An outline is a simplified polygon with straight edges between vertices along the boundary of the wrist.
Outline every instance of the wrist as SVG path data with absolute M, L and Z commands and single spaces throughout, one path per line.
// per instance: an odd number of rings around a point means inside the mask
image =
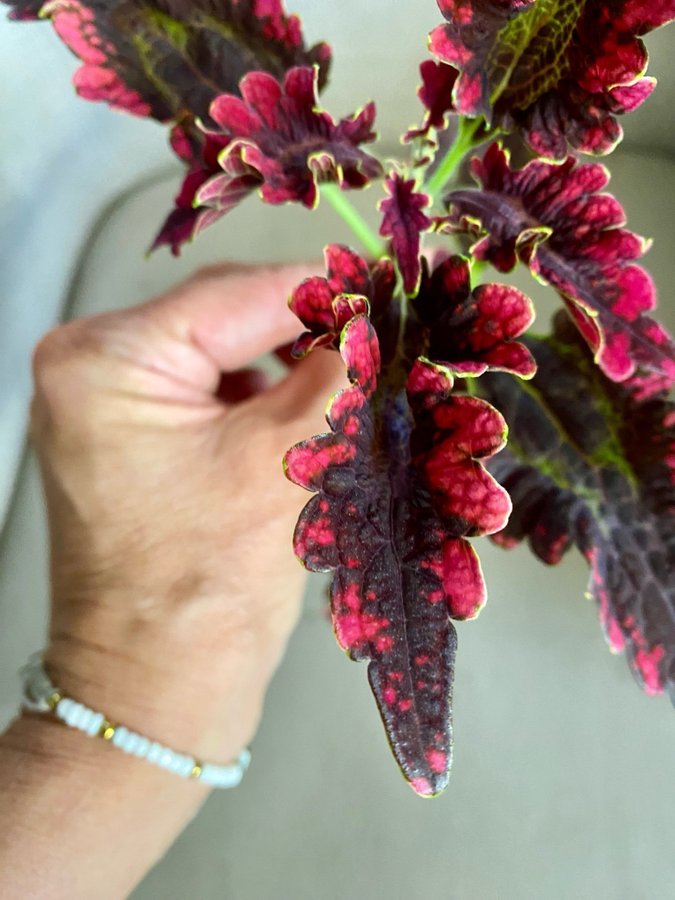
M 189 654 L 168 646 L 161 659 L 155 653 L 141 654 L 135 650 L 107 642 L 103 645 L 94 640 L 85 640 L 70 635 L 53 637 L 44 655 L 45 666 L 53 682 L 64 695 L 100 712 L 111 722 L 142 734 L 179 752 L 222 764 L 232 762 L 251 741 L 260 718 L 264 689 L 238 669 L 232 658 L 229 666 L 222 663 L 209 673 L 202 662 L 198 667 L 185 662 Z
M 119 752 L 100 741 L 92 740 L 49 717 L 24 713 L 0 738 L 0 819 L 3 825 L 0 841 L 0 895 L 4 897 L 94 897 L 110 900 L 129 895 L 142 876 L 161 856 L 198 811 L 208 794 L 208 788 L 198 782 L 185 780 Z

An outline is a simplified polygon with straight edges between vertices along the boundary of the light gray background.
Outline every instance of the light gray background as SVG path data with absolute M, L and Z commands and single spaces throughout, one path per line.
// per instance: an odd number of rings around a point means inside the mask
M 402 782 L 388 751 L 362 666 L 348 663 L 337 648 L 324 614 L 321 579 L 312 580 L 302 621 L 269 696 L 249 775 L 239 790 L 212 797 L 204 811 L 134 895 L 138 900 L 337 900 L 342 897 L 448 900 L 572 900 L 650 900 L 673 895 L 675 812 L 675 714 L 666 699 L 646 699 L 634 685 L 623 660 L 607 653 L 592 605 L 582 599 L 587 567 L 575 556 L 549 572 L 522 550 L 506 554 L 481 540 L 479 547 L 490 587 L 490 603 L 477 622 L 461 625 L 455 702 L 456 763 L 449 790 L 437 801 L 420 801 Z M 0 154 L 2 264 L 0 275 L 3 476 L 7 496 L 23 437 L 29 346 L 58 316 L 68 297 L 75 315 L 135 302 L 158 291 L 197 266 L 218 259 L 301 259 L 316 254 L 326 241 L 348 238 L 326 208 L 311 216 L 299 209 L 264 209 L 254 201 L 206 235 L 177 262 L 162 253 L 145 262 L 141 252 L 171 201 L 176 176 L 149 184 L 147 176 L 170 163 L 159 129 L 71 99 L 65 83 L 71 62 L 46 27 L 0 24 L 1 108 L 9 110 L 10 135 Z M 388 145 L 418 114 L 413 90 L 418 53 L 409 39 L 437 21 L 433 1 L 420 10 L 394 10 L 379 0 L 362 9 L 354 1 L 336 7 L 304 0 L 309 36 L 331 36 L 336 49 L 335 84 L 325 103 L 338 114 L 371 95 L 380 100 Z M 675 272 L 672 231 L 675 190 L 674 74 L 660 64 L 672 31 L 656 35 L 655 71 L 665 82 L 659 100 L 627 121 L 629 141 L 613 159 L 614 189 L 627 206 L 632 227 L 659 239 L 648 261 L 661 289 L 664 317 L 675 325 L 671 295 Z M 0 550 L 0 725 L 17 706 L 16 668 L 43 639 L 46 595 L 45 542 L 38 483 L 30 460 L 24 466 Z M 118 199 L 93 231 L 107 200 Z M 377 187 L 361 198 L 372 206 Z

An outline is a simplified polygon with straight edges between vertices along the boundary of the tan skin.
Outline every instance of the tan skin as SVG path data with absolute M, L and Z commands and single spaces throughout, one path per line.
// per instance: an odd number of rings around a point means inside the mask
M 345 383 L 338 354 L 316 353 L 273 386 L 247 377 L 244 401 L 231 403 L 216 396 L 223 374 L 246 368 L 256 357 L 295 338 L 300 327 L 283 302 L 293 286 L 307 274 L 307 267 L 253 268 L 230 265 L 202 272 L 161 297 L 127 311 L 74 321 L 51 332 L 35 350 L 31 435 L 41 464 L 51 539 L 52 612 L 46 662 L 54 681 L 67 693 L 135 729 L 178 750 L 225 764 L 251 741 L 258 724 L 267 687 L 299 615 L 304 574 L 289 545 L 294 522 L 307 495 L 284 479 L 279 461 L 289 445 L 324 428 L 326 397 Z M 22 715 L 0 739 L 0 895 L 4 898 L 125 898 L 201 806 L 207 791 L 41 716 Z

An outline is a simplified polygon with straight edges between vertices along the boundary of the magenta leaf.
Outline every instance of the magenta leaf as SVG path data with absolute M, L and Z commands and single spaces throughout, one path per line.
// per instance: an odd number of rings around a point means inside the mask
M 646 271 L 632 262 L 642 256 L 649 244 L 622 226 L 626 223 L 623 208 L 613 196 L 601 192 L 608 182 L 608 172 L 599 164 L 580 165 L 571 157 L 559 166 L 533 160 L 521 170 L 511 169 L 507 153 L 497 144 L 491 145 L 482 160 L 472 160 L 472 171 L 482 190 L 458 190 L 448 196 L 450 227 L 475 234 L 481 239 L 471 250 L 476 257 L 488 260 L 502 271 L 509 271 L 519 259 L 541 280 L 552 285 L 559 292 L 573 320 L 594 352 L 596 360 L 609 377 L 620 382 L 635 375 L 638 368 L 661 376 L 661 384 L 675 381 L 675 344 L 662 326 L 646 314 L 656 303 L 654 286 Z
M 380 202 L 379 207 L 383 215 L 380 231 L 381 236 L 390 237 L 393 251 L 402 277 L 404 289 L 407 294 L 415 293 L 419 284 L 421 270 L 420 263 L 420 234 L 430 228 L 432 221 L 422 210 L 429 206 L 431 201 L 428 195 L 415 191 L 415 179 L 406 180 L 399 173 L 393 172 L 385 181 L 385 187 L 389 196 Z
M 504 421 L 487 403 L 476 398 L 452 394 L 452 378 L 447 370 L 421 359 L 402 369 L 391 364 L 383 375 L 380 343 L 368 315 L 357 311 L 343 328 L 339 346 L 353 386 L 335 395 L 327 416 L 330 430 L 291 448 L 284 465 L 289 479 L 316 493 L 301 513 L 294 539 L 296 553 L 311 571 L 334 572 L 331 598 L 334 627 L 338 641 L 353 659 L 369 661 L 369 677 L 395 757 L 416 793 L 434 796 L 446 786 L 451 762 L 451 697 L 456 638 L 450 619 L 475 617 L 486 597 L 479 561 L 466 537 L 493 532 L 504 526 L 509 510 L 508 498 L 479 462 L 502 448 L 505 437 Z M 338 247 L 328 257 L 344 259 L 348 270 L 368 292 L 366 272 Z M 378 319 L 385 346 L 391 344 L 386 331 L 398 332 L 398 324 L 381 304 Z M 322 297 L 331 279 L 334 291 L 344 285 L 333 278 L 305 282 L 304 301 L 313 287 Z M 326 319 L 326 333 L 335 336 L 335 321 Z M 324 294 L 328 310 L 335 301 L 332 294 Z
M 516 379 L 492 374 L 480 381 L 482 393 L 503 412 L 509 426 L 509 449 L 493 460 L 489 468 L 511 495 L 514 509 L 507 527 L 494 538 L 507 547 L 527 537 L 534 552 L 547 563 L 557 563 L 572 544 L 576 544 L 592 567 L 588 592 L 595 599 L 607 641 L 614 652 L 625 651 L 636 680 L 649 695 L 668 690 L 675 703 L 675 421 L 675 405 L 662 397 L 640 400 L 632 391 L 603 377 L 570 324 L 561 319 L 553 338 L 527 340 L 538 364 L 537 374 L 525 392 Z
M 516 339 L 533 323 L 534 312 L 531 300 L 514 287 L 498 284 L 484 284 L 472 289 L 469 259 L 461 256 L 447 257 L 437 254 L 433 266 L 423 260 L 418 294 L 411 300 L 405 338 L 407 358 L 422 356 L 461 376 L 478 376 L 489 370 L 507 371 L 525 378 L 532 377 L 536 367 L 531 352 Z M 325 251 L 327 277 L 313 276 L 302 282 L 291 295 L 289 305 L 308 330 L 299 337 L 293 348 L 294 355 L 300 358 L 318 346 L 338 347 L 340 334 L 346 323 L 355 315 L 369 312 L 379 334 L 380 345 L 388 362 L 393 360 L 397 351 L 398 332 L 391 318 L 395 313 L 396 278 L 393 264 L 386 257 L 370 267 L 357 253 L 342 245 L 329 245 Z
M 280 0 L 167 0 L 52 0 L 41 3 L 18 0 L 2 0 L 11 6 L 15 18 L 49 17 L 62 40 L 83 61 L 73 80 L 78 93 L 87 99 L 105 101 L 115 108 L 165 121 L 184 117 L 208 119 L 209 104 L 222 92 L 237 93 L 240 80 L 249 70 L 265 70 L 280 78 L 292 66 L 318 63 L 321 85 L 326 81 L 331 49 L 323 43 L 306 50 L 298 16 L 287 16 Z
M 431 51 L 441 60 L 457 68 L 460 73 L 454 88 L 454 102 L 458 113 L 469 116 L 485 116 L 489 123 L 507 131 L 518 129 L 538 156 L 558 160 L 566 158 L 568 145 L 587 153 L 609 153 L 623 135 L 615 116 L 635 109 L 649 96 L 656 82 L 644 76 L 647 65 L 647 50 L 639 37 L 675 18 L 675 0 L 567 0 L 437 0 L 447 23 L 436 28 L 430 36 Z
M 381 174 L 381 165 L 358 146 L 375 138 L 372 128 L 375 114 L 374 104 L 370 103 L 359 112 L 336 123 L 328 113 L 318 108 L 318 71 L 309 67 L 297 67 L 289 70 L 281 83 L 266 72 L 250 72 L 240 82 L 241 97 L 230 94 L 219 96 L 210 107 L 210 115 L 228 145 L 218 158 L 219 170 L 196 192 L 195 203 L 222 212 L 232 207 L 233 182 L 238 186 L 243 178 L 255 179 L 262 199 L 273 205 L 296 200 L 311 209 L 318 203 L 318 184 L 323 181 L 335 181 L 343 188 L 360 188 Z

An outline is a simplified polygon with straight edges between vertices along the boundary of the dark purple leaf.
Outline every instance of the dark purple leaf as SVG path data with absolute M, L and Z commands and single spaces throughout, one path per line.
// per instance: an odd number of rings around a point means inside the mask
M 426 60 L 420 66 L 420 72 L 422 79 L 422 85 L 418 91 L 418 95 L 426 110 L 423 122 L 419 129 L 412 128 L 403 136 L 406 142 L 419 138 L 429 138 L 431 130 L 441 130 L 445 128 L 449 112 L 454 111 L 453 92 L 458 75 L 458 70 L 451 66 L 431 60 Z
M 240 79 L 250 70 L 263 70 L 279 77 L 295 65 L 318 63 L 321 85 L 326 81 L 331 51 L 325 43 L 306 50 L 298 16 L 287 16 L 280 0 L 82 0 L 51 0 L 43 3 L 5 0 L 18 18 L 34 18 L 37 13 L 50 18 L 59 36 L 84 63 L 75 76 L 75 87 L 85 99 L 105 101 L 115 108 L 165 121 L 184 118 L 208 120 L 209 105 L 220 93 L 237 93 Z
M 431 53 L 459 70 L 453 98 L 458 113 L 467 116 L 484 115 L 490 123 L 506 131 L 518 129 L 538 156 L 561 161 L 566 157 L 568 145 L 585 153 L 610 153 L 623 134 L 615 117 L 638 107 L 654 89 L 655 79 L 643 77 L 647 66 L 647 52 L 641 36 L 675 18 L 675 0 L 477 0 L 437 0 L 447 23 L 434 29 L 430 37 Z
M 643 689 L 651 695 L 667 690 L 675 703 L 675 405 L 661 397 L 642 401 L 629 389 L 606 380 L 569 324 L 559 322 L 556 334 L 550 339 L 526 341 L 537 361 L 538 371 L 526 391 L 516 379 L 492 374 L 481 380 L 482 393 L 503 412 L 509 426 L 509 448 L 490 464 L 491 471 L 511 494 L 514 509 L 507 527 L 494 538 L 507 547 L 527 537 L 534 552 L 547 563 L 557 563 L 571 544 L 576 544 L 591 565 L 589 592 L 596 601 L 607 640 L 613 652 L 625 651 L 632 670 Z
M 431 201 L 428 195 L 415 191 L 415 179 L 406 180 L 398 173 L 394 172 L 385 181 L 385 187 L 389 196 L 380 202 L 379 207 L 383 215 L 380 231 L 381 235 L 391 238 L 391 244 L 403 281 L 404 290 L 408 294 L 414 294 L 418 287 L 421 269 L 420 262 L 420 234 L 431 227 L 431 220 L 422 210 L 429 206 Z

